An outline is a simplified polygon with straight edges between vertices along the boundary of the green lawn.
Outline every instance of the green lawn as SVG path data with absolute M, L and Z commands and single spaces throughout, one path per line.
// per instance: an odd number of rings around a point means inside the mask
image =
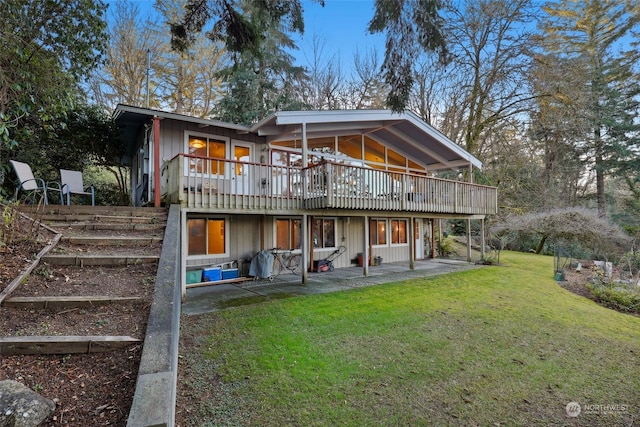
M 502 253 L 502 265 L 436 277 L 380 285 L 343 292 L 280 300 L 194 317 L 183 317 L 177 417 L 193 426 L 234 425 L 276 426 L 415 426 L 419 425 L 454 426 L 574 425 L 595 426 L 639 425 L 640 421 L 640 319 L 603 308 L 558 286 L 553 280 L 553 260 L 549 257 L 515 253 Z M 570 402 L 579 402 L 582 413 L 576 417 L 568 417 L 565 407 Z

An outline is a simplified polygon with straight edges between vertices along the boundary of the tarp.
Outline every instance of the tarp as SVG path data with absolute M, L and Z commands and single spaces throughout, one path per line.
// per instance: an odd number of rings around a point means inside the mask
M 255 277 L 263 278 L 267 278 L 271 276 L 274 262 L 274 257 L 272 253 L 267 250 L 263 250 L 258 253 L 251 261 L 249 271 L 249 275 Z

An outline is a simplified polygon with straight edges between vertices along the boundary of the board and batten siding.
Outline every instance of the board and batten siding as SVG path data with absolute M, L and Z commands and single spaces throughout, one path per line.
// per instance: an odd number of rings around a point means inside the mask
M 276 219 L 281 218 L 300 218 L 295 216 L 267 216 L 263 218 L 259 215 L 226 215 L 222 213 L 214 213 L 194 212 L 189 214 L 188 218 L 196 217 L 201 218 L 227 218 L 227 246 L 230 252 L 224 256 L 186 256 L 186 269 L 224 264 L 237 260 L 250 260 L 261 249 L 270 250 L 275 247 Z M 334 267 L 339 268 L 353 266 L 352 260 L 355 260 L 360 253 L 364 253 L 364 217 L 314 216 L 313 219 L 328 218 L 334 218 L 336 222 L 336 246 L 344 245 L 346 249 L 344 253 L 332 260 Z M 409 243 L 400 245 L 394 245 L 374 246 L 371 251 L 371 257 L 382 257 L 382 263 L 397 262 L 408 262 L 411 241 L 411 236 L 407 235 Z M 313 261 L 326 259 L 332 255 L 336 248 L 314 248 Z M 264 223 L 264 236 L 261 240 L 261 222 Z M 265 247 L 261 248 L 261 241 Z
M 226 224 L 228 228 L 227 233 L 227 246 L 229 249 L 227 256 L 203 256 L 191 257 L 187 256 L 186 263 L 187 268 L 217 265 L 241 259 L 249 259 L 253 257 L 259 249 L 260 239 L 260 216 L 254 215 L 239 215 L 228 217 Z M 197 215 L 198 218 L 206 217 L 213 218 L 219 218 L 223 215 Z M 188 215 L 188 218 L 195 217 L 194 215 Z M 186 229 L 184 234 L 186 235 Z
M 338 223 L 342 223 L 346 228 L 344 245 L 347 247 L 347 254 L 349 254 L 349 259 L 341 260 L 347 262 L 356 257 L 358 253 L 364 253 L 364 232 L 365 228 L 364 217 L 350 217 L 347 221 L 346 218 L 339 218 Z M 409 257 L 409 245 L 411 241 L 410 236 L 408 236 L 409 243 L 405 245 L 392 245 L 389 243 L 383 246 L 373 246 L 370 256 L 374 257 L 379 256 L 383 258 L 383 262 L 397 262 L 408 261 Z M 373 216 L 369 218 L 377 218 L 381 219 L 386 217 Z M 339 265 L 342 266 L 348 266 L 351 264 Z M 407 223 L 411 220 L 407 218 Z M 391 217 L 386 219 L 390 221 Z
M 230 129 L 211 126 L 205 127 L 201 127 L 197 124 L 193 123 L 189 123 L 168 119 L 161 120 L 160 141 L 160 163 L 171 160 L 175 156 L 181 153 L 185 153 L 185 131 L 208 135 L 212 138 L 220 137 L 259 144 L 265 144 L 264 139 L 254 134 L 238 134 L 234 129 Z

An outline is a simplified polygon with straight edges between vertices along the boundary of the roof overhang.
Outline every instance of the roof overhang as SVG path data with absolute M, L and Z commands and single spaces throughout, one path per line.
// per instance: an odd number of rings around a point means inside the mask
M 118 104 L 113 114 L 113 118 L 120 122 L 125 123 L 128 121 L 135 122 L 146 122 L 149 118 L 158 117 L 162 119 L 170 119 L 197 124 L 202 127 L 213 126 L 221 127 L 235 130 L 241 133 L 246 133 L 250 131 L 250 127 L 220 121 L 185 115 L 157 110 Z
M 482 162 L 411 112 L 395 113 L 388 110 L 330 110 L 328 111 L 288 111 L 276 112 L 251 127 L 251 131 L 265 137 L 268 142 L 274 142 L 302 138 L 302 125 L 305 124 L 307 139 L 326 136 L 363 134 L 391 148 L 433 171 L 449 169 L 458 169 L 472 165 L 476 168 L 482 168 Z
M 250 132 L 250 128 L 246 126 L 228 123 L 224 122 L 163 111 L 131 106 L 122 104 L 118 104 L 113 113 L 112 116 L 120 126 L 122 136 L 127 145 L 129 152 L 135 148 L 136 139 L 145 125 L 150 125 L 152 119 L 155 117 L 162 119 L 169 119 L 196 124 L 201 128 L 212 127 L 218 127 L 235 130 L 238 133 L 246 133 Z
M 302 139 L 302 128 L 305 124 L 307 139 L 331 136 L 354 135 L 365 135 L 402 154 L 431 171 L 448 170 L 456 170 L 471 166 L 482 169 L 482 162 L 411 112 L 397 113 L 387 110 L 338 110 L 316 111 L 282 111 L 274 113 L 251 127 L 219 121 L 162 111 L 119 104 L 114 111 L 113 117 L 121 126 L 121 131 L 130 151 L 135 149 L 136 140 L 145 125 L 149 125 L 154 117 L 169 119 L 195 124 L 202 128 L 217 127 L 234 130 L 239 134 L 254 133 L 265 138 L 267 142 L 274 142 L 295 139 Z

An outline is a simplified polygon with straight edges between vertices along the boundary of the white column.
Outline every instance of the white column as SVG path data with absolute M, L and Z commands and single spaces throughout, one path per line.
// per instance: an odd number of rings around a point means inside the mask
M 301 223 L 301 248 L 302 278 L 302 283 L 303 285 L 307 284 L 308 276 L 307 266 L 309 257 L 309 251 L 310 249 L 308 235 L 309 230 L 308 223 L 308 215 L 303 213 Z
M 370 230 L 369 229 L 370 225 L 368 216 L 364 216 L 364 236 L 363 265 L 363 276 L 368 276 L 369 258 L 370 257 L 369 248 L 370 241 L 369 240 L 369 234 Z

